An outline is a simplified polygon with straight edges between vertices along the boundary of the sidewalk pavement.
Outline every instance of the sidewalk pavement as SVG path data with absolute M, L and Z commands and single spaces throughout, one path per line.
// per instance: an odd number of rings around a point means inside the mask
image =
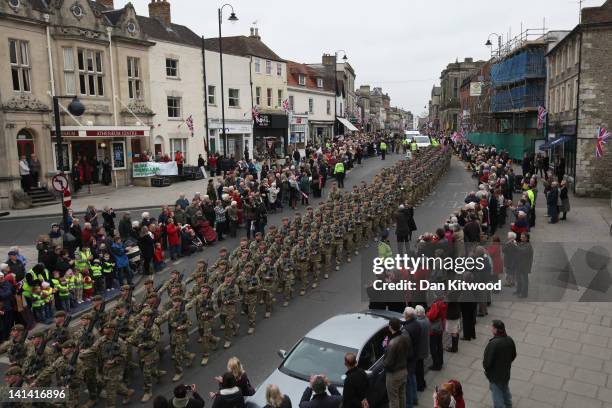
M 184 193 L 189 200 L 197 192 L 206 193 L 209 177 L 201 180 L 176 182 L 166 187 L 148 187 L 132 186 L 122 187 L 103 194 L 97 194 L 95 185 L 91 194 L 81 191 L 78 196 L 73 197 L 71 207 L 75 213 L 84 213 L 89 205 L 95 205 L 98 210 L 102 210 L 107 205 L 117 210 L 123 210 L 156 208 L 166 204 L 173 204 L 178 198 L 179 194 Z M 10 210 L 10 214 L 0 219 L 13 219 L 39 217 L 59 217 L 60 213 L 59 203 L 51 205 L 20 210 Z M 221 176 L 216 176 L 215 180 L 220 180 Z M 104 187 L 104 191 L 108 191 L 108 187 Z
M 576 302 L 585 290 L 568 288 L 563 298 L 553 302 L 496 302 L 495 297 L 486 317 L 478 319 L 476 341 L 460 341 L 458 354 L 444 353 L 445 364 L 442 371 L 426 373 L 428 387 L 421 397 L 420 405 L 433 406 L 432 395 L 434 386 L 455 378 L 462 383 L 466 406 L 471 408 L 492 407 L 489 385 L 482 367 L 484 349 L 491 336 L 490 323 L 494 318 L 504 321 L 509 335 L 515 340 L 518 355 L 512 366 L 510 388 L 513 398 L 513 406 L 517 408 L 555 408 L 559 407 L 612 408 L 612 303 Z M 612 254 L 612 239 L 610 235 L 610 224 L 612 213 L 608 200 L 589 199 L 570 196 L 571 208 L 567 220 L 554 224 L 548 224 L 543 194 L 539 194 L 535 229 L 530 233 L 533 244 L 543 243 L 543 250 L 536 249 L 531 278 L 551 263 L 559 263 L 558 257 L 565 263 L 598 244 Z M 612 273 L 612 264 L 608 263 L 607 270 Z M 554 245 L 555 253 L 549 252 Z

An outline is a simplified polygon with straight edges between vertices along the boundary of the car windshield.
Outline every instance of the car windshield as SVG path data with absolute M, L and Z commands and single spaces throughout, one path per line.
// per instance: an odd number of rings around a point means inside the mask
M 430 141 L 428 136 L 416 136 L 415 139 L 417 143 L 429 143 Z
M 342 377 L 346 370 L 343 363 L 345 353 L 350 352 L 358 354 L 357 350 L 351 348 L 307 338 L 304 338 L 292 351 L 278 370 L 285 373 L 303 379 L 307 381 L 311 375 L 321 374 L 325 374 L 333 384 L 343 384 Z

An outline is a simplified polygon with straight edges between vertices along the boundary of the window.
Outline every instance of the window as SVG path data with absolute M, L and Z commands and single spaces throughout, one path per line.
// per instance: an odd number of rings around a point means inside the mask
M 308 101 L 308 111 L 310 114 L 314 113 L 314 102 L 313 98 L 309 98 Z
M 272 62 L 268 60 L 266 60 L 266 73 L 267 75 L 271 75 L 272 71 Z
M 261 87 L 256 87 L 255 92 L 255 104 L 257 105 L 261 105 Z
M 577 104 L 577 103 L 579 99 L 579 93 L 578 80 L 577 76 L 574 80 L 574 96 L 572 100 L 573 106 L 574 109 L 578 107 Z
M 574 43 L 574 63 L 577 64 L 578 64 L 579 60 L 580 46 L 580 39 L 579 41 L 578 37 Z
M 289 99 L 289 109 L 290 111 L 294 111 L 294 96 L 290 95 L 288 99 Z
M 215 93 L 216 91 L 216 87 L 213 85 L 208 85 L 208 89 L 207 93 L 208 99 L 208 104 L 211 105 L 216 105 L 216 97 Z
M 174 162 L 175 156 L 175 152 L 178 151 L 182 152 L 184 160 L 184 162 L 188 162 L 187 141 L 186 139 L 182 139 L 177 138 L 173 139 L 169 139 L 170 145 L 170 152 L 171 152 L 170 156 Z
M 171 77 L 176 78 L 178 77 L 178 59 L 166 58 L 166 73 L 167 77 Z
M 168 118 L 180 118 L 181 116 L 181 97 L 169 96 L 168 95 L 167 100 Z
M 300 74 L 298 78 L 298 82 L 300 86 L 301 85 L 304 86 L 305 84 L 305 76 L 301 74 Z
M 261 73 L 261 60 L 259 58 L 255 58 L 254 61 L 254 65 L 255 73 Z
M 30 73 L 30 67 L 28 42 L 19 40 L 9 40 L 9 47 L 11 71 L 13 87 L 13 91 L 31 92 Z
M 79 48 L 77 50 L 79 77 L 79 88 L 80 94 L 94 96 L 104 96 L 103 74 L 102 57 L 102 52 L 89 49 L 83 49 Z
M 566 104 L 566 111 L 568 111 L 571 109 L 573 93 L 572 86 L 572 84 L 568 82 L 566 85 L 567 90 L 566 91 L 566 95 L 567 99 Z
M 567 68 L 569 69 L 572 65 L 572 45 L 570 42 L 567 47 Z
M 453 98 L 457 98 L 458 96 L 458 78 L 454 77 L 456 78 L 453 78 Z
M 564 85 L 562 85 L 561 88 L 561 96 L 560 107 L 560 111 L 565 111 L 566 95 L 566 90 Z
M 76 93 L 75 69 L 73 49 L 71 48 L 62 48 L 64 64 L 64 78 L 65 88 L 66 94 L 71 95 L 75 95 Z
M 323 88 L 323 79 L 321 78 L 317 78 L 317 87 L 319 88 Z
M 272 90 L 271 88 L 267 88 L 267 106 L 272 106 Z
M 330 115 L 331 113 L 331 100 L 328 99 L 326 102 L 327 102 L 326 107 L 326 111 L 327 115 Z
M 282 76 L 282 64 L 280 63 L 275 64 L 277 65 L 277 76 Z
M 228 106 L 231 107 L 239 107 L 239 89 L 229 88 L 228 91 Z
M 566 50 L 564 47 L 561 51 L 561 72 L 565 71 L 566 67 Z
M 140 73 L 140 59 L 135 57 L 127 57 L 127 63 L 128 85 L 128 93 L 129 99 L 143 99 L 143 94 L 142 85 Z
M 283 98 L 283 93 L 281 89 L 277 90 L 277 106 L 280 107 L 282 106 Z

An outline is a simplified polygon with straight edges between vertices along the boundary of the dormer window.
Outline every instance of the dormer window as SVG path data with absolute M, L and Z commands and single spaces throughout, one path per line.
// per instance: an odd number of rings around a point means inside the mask
M 321 78 L 317 78 L 317 87 L 319 88 L 323 88 L 323 79 Z
M 299 74 L 298 81 L 299 85 L 300 85 L 304 86 L 306 82 L 306 80 L 305 75 L 301 74 Z

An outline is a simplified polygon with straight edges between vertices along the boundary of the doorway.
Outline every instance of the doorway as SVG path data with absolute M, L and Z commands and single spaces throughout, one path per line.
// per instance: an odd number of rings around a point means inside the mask
M 22 159 L 20 158 L 24 155 L 29 162 L 31 155 L 35 152 L 34 147 L 33 138 L 30 132 L 22 128 L 17 135 L 17 141 L 18 159 Z

